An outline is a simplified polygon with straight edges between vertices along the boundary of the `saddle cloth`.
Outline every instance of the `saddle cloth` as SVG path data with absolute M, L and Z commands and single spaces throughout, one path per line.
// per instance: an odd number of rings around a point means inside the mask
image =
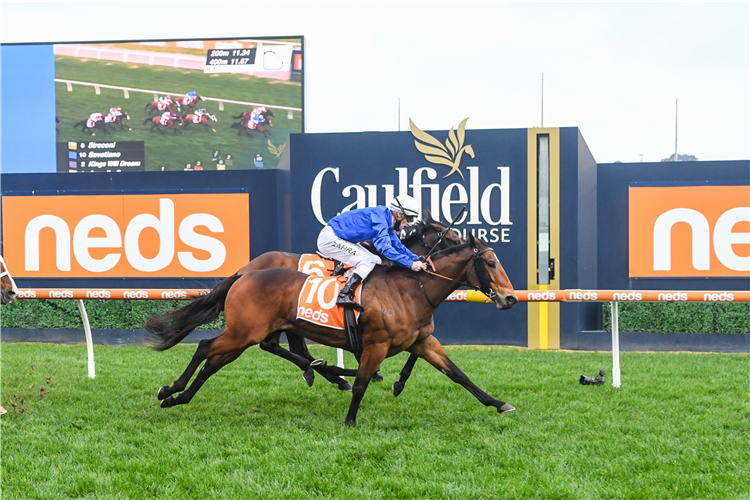
M 340 290 L 346 282 L 346 278 L 342 276 L 330 277 L 334 269 L 334 262 L 314 254 L 303 254 L 298 265 L 298 271 L 310 275 L 305 282 L 300 292 L 297 309 L 297 318 L 322 326 L 340 330 L 345 330 L 344 308 L 336 305 L 337 300 Z M 360 285 L 355 292 L 355 300 L 361 303 L 362 286 Z M 360 312 L 355 310 L 355 318 L 359 317 Z
M 192 115 L 192 121 L 194 124 L 198 124 L 201 123 L 202 117 L 203 116 L 196 115 Z

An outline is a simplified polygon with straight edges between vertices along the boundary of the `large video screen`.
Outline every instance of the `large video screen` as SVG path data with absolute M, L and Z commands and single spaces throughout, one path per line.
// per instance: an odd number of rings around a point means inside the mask
M 260 169 L 276 169 L 290 133 L 304 132 L 303 95 L 303 37 L 210 40 L 165 40 L 130 42 L 41 44 L 30 45 L 12 44 L 2 45 L 2 172 L 101 172 Z

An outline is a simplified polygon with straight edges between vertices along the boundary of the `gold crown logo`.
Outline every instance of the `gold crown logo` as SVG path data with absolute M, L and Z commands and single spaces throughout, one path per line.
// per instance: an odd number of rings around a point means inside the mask
M 451 127 L 444 145 L 438 140 L 429 134 L 419 129 L 410 118 L 410 125 L 411 131 L 415 139 L 415 145 L 417 149 L 425 155 L 425 159 L 431 163 L 445 165 L 451 167 L 450 172 L 443 177 L 445 178 L 457 172 L 464 179 L 463 174 L 460 169 L 460 162 L 464 151 L 474 159 L 474 152 L 471 145 L 463 145 L 465 137 L 465 125 L 469 118 L 467 117 L 459 124 L 457 132 Z

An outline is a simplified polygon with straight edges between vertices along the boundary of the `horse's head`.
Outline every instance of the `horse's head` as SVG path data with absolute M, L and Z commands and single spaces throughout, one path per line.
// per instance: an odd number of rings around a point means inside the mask
M 469 241 L 474 253 L 472 267 L 467 278 L 468 284 L 478 289 L 494 301 L 498 309 L 510 309 L 518 300 L 514 293 L 514 289 L 504 269 L 492 248 L 479 239 L 469 234 Z
M 264 117 L 265 118 L 270 117 L 274 117 L 276 116 L 274 112 L 272 110 L 268 109 L 262 113 Z
M 201 95 L 198 94 L 197 96 L 197 100 L 198 99 L 201 101 L 205 101 L 205 98 Z
M 420 253 L 425 254 L 439 242 L 439 244 L 436 250 L 442 250 L 463 243 L 457 233 L 451 230 L 447 231 L 448 227 L 444 224 L 433 219 L 430 212 L 426 211 L 424 219 L 416 221 L 401 232 L 405 233 L 402 240 L 407 247 L 416 243 L 425 250 Z
M 16 301 L 18 294 L 18 289 L 7 268 L 4 259 L 0 255 L 0 304 L 10 304 Z

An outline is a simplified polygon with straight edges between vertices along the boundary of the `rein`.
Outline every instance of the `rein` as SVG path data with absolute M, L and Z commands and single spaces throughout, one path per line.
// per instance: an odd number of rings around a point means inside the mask
M 488 296 L 493 301 L 497 295 L 492 288 L 490 279 L 481 256 L 488 251 L 492 251 L 492 247 L 488 247 L 480 251 L 476 248 L 472 248 L 474 254 L 470 268 L 466 275 L 468 279 L 472 269 L 476 266 L 476 272 L 479 282 L 479 287 L 474 286 L 465 281 L 460 281 L 458 286 L 467 286 L 473 289 L 481 292 Z M 438 306 L 433 303 L 428 296 L 421 279 L 417 276 L 416 278 L 421 290 L 427 301 L 436 310 Z M 451 281 L 456 281 L 458 278 L 450 278 L 431 271 L 425 271 L 429 274 Z M 435 267 L 429 255 L 425 259 L 435 270 Z M 447 249 L 434 253 L 437 255 L 453 249 Z M 478 265 L 477 261 L 481 261 L 481 265 Z M 483 288 L 490 291 L 486 293 Z

